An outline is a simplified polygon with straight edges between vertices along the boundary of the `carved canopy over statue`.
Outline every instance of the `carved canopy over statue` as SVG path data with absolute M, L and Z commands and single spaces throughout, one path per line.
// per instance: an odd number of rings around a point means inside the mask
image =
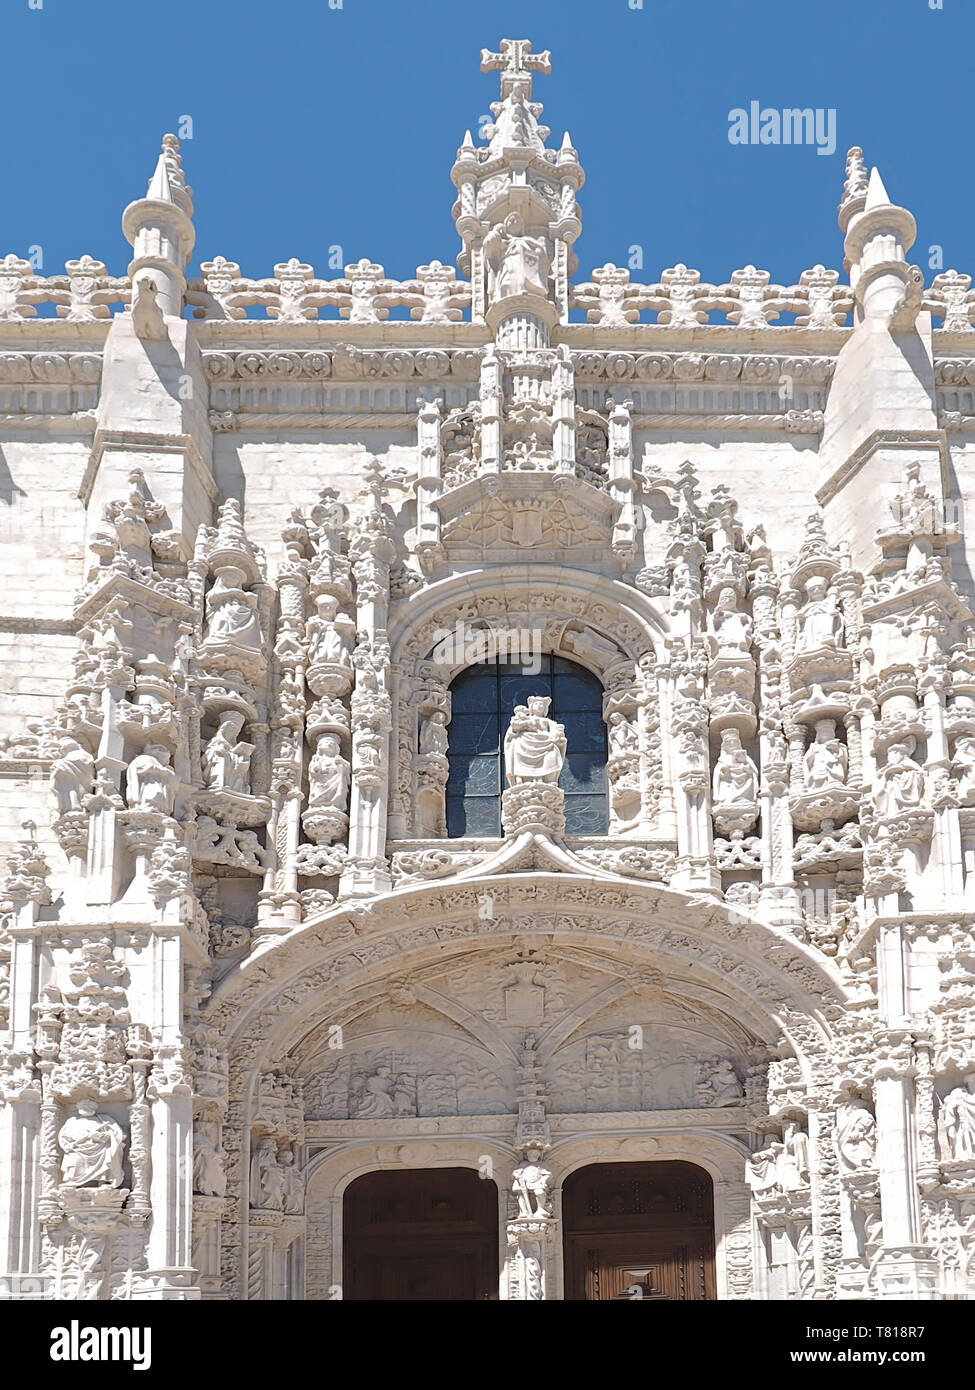
M 535 781 L 557 784 L 563 766 L 567 745 L 563 726 L 546 716 L 551 702 L 550 697 L 529 696 L 526 705 L 515 706 L 504 741 L 505 771 L 509 785 Z

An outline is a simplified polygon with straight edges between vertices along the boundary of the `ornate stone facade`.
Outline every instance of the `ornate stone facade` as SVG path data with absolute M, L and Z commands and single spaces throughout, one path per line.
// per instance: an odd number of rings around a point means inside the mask
M 955 271 L 924 281 L 907 259 L 915 223 L 852 149 L 839 213 L 848 279 L 816 265 L 789 288 L 749 265 L 716 287 L 681 264 L 645 285 L 611 264 L 575 280 L 583 171 L 569 137 L 551 147 L 531 85 L 550 57 L 508 40 L 481 61 L 502 83 L 482 144 L 465 135 L 453 167 L 460 275 L 434 260 L 401 283 L 364 257 L 332 281 L 292 258 L 258 281 L 218 255 L 187 281 L 194 213 L 176 138 L 167 135 L 147 193 L 123 212 L 134 259 L 120 278 L 87 255 L 46 279 L 12 255 L 0 263 L 0 427 L 15 516 L 4 638 L 12 709 L 1 750 L 8 868 L 0 930 L 0 1293 L 9 1298 L 338 1299 L 343 1287 L 343 1193 L 358 1176 L 383 1168 L 476 1168 L 498 1184 L 498 1296 L 529 1301 L 564 1296 L 562 1185 L 586 1164 L 681 1161 L 701 1168 L 713 1184 L 714 1288 L 719 1299 L 955 1298 L 975 1293 L 975 620 L 965 518 L 975 449 L 975 293 Z M 603 710 L 588 718 L 606 797 L 603 833 L 580 833 L 570 811 L 584 717 L 550 709 L 549 687 L 522 690 L 503 744 L 497 835 L 450 833 L 461 722 L 456 679 L 500 650 L 598 680 Z

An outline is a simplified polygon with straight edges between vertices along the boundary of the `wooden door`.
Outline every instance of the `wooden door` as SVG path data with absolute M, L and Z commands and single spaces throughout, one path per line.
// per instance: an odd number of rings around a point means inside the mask
M 368 1174 L 352 1183 L 345 1194 L 343 1239 L 344 1257 L 343 1295 L 346 1299 L 396 1301 L 475 1301 L 498 1298 L 499 1278 L 498 1197 L 496 1185 L 470 1169 L 387 1170 Z
M 599 1301 L 627 1299 L 645 1301 L 711 1300 L 715 1298 L 712 1184 L 707 1173 L 687 1163 L 597 1164 L 570 1174 L 563 1191 L 563 1215 L 565 1230 L 565 1298 L 571 1300 Z

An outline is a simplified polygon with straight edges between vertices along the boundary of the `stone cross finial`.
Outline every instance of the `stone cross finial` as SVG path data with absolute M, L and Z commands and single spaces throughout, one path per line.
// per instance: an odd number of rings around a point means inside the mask
M 551 56 L 548 50 L 533 55 L 531 42 L 523 39 L 516 40 L 502 39 L 499 46 L 501 51 L 495 54 L 488 49 L 482 49 L 480 71 L 485 72 L 498 69 L 502 70 L 501 83 L 501 99 L 506 99 L 517 84 L 524 88 L 525 101 L 531 101 L 532 72 L 538 72 L 548 75 L 551 71 Z

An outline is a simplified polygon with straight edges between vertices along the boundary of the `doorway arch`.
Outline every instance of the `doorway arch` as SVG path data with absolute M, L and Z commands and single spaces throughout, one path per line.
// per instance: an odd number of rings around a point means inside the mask
M 499 1298 L 498 1190 L 496 1184 L 472 1168 L 442 1168 L 377 1170 L 358 1177 L 345 1190 L 343 1201 L 343 1298 L 356 1300 L 417 1301 L 481 1301 Z
M 575 1170 L 565 1180 L 562 1198 L 564 1237 L 565 1300 L 598 1301 L 625 1299 L 656 1301 L 708 1301 L 716 1299 L 713 1184 L 711 1177 L 702 1167 L 683 1161 L 597 1163 Z

